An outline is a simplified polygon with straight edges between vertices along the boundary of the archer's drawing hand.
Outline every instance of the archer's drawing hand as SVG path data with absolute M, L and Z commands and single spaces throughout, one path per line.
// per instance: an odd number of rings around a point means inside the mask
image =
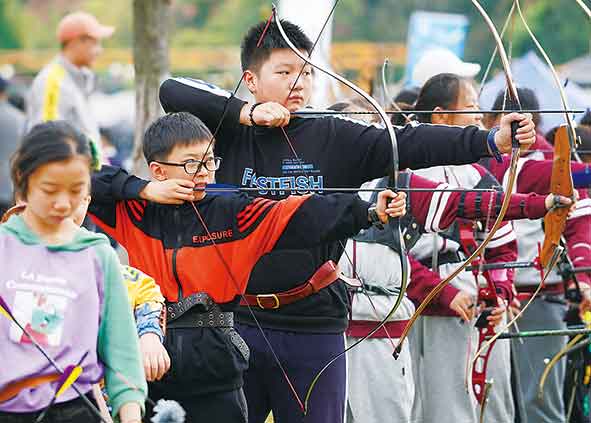
M 474 298 L 469 294 L 463 291 L 459 291 L 453 299 L 450 304 L 450 308 L 454 311 L 461 317 L 463 321 L 468 322 L 472 320 L 474 316 L 475 309 L 475 305 Z
M 499 299 L 499 305 L 492 310 L 490 315 L 487 317 L 487 321 L 493 325 L 494 326 L 496 326 L 502 322 L 503 316 L 507 309 L 506 305 L 504 304 L 503 300 Z
M 194 189 L 195 184 L 193 181 L 181 179 L 168 179 L 161 181 L 152 181 L 148 183 L 140 193 L 141 198 L 149 201 L 161 204 L 182 204 L 186 201 L 194 201 Z
M 290 112 L 288 109 L 279 103 L 275 102 L 268 102 L 257 105 L 252 113 L 252 119 L 256 125 L 270 127 L 282 127 L 288 125 L 291 117 Z M 251 105 L 246 103 L 241 114 L 241 122 L 244 122 L 250 126 L 252 123 L 249 117 Z M 246 113 L 247 118 L 245 120 L 242 114 Z

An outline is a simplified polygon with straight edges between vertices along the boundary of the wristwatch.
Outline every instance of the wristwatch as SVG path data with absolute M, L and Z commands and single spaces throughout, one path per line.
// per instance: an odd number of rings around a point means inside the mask
M 378 215 L 377 210 L 376 204 L 372 204 L 368 209 L 368 219 L 371 224 L 379 229 L 384 229 L 383 223 L 381 221 Z

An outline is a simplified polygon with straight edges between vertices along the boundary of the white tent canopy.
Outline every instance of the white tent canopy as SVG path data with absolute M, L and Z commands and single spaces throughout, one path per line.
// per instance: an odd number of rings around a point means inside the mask
M 541 109 L 562 109 L 559 91 L 548 67 L 534 52 L 530 51 L 522 57 L 512 61 L 511 67 L 514 78 L 518 86 L 532 89 L 537 95 Z M 505 88 L 505 74 L 501 72 L 485 85 L 480 98 L 480 105 L 482 109 L 490 109 L 498 93 Z M 570 108 L 583 109 L 591 106 L 591 96 L 574 83 L 569 82 L 565 88 Z M 544 133 L 556 126 L 565 122 L 564 116 L 560 114 L 542 114 L 540 129 Z M 576 121 L 581 118 L 583 114 L 579 114 L 574 117 Z M 564 86 L 564 78 L 562 82 Z

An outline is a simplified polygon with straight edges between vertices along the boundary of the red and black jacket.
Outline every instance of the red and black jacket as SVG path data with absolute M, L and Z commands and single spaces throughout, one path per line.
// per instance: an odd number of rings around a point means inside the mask
M 89 212 L 96 223 L 128 251 L 130 264 L 155 278 L 167 300 L 174 301 L 197 292 L 206 292 L 218 303 L 228 303 L 244 292 L 252 269 L 261 256 L 271 251 L 296 248 L 308 248 L 322 243 L 345 239 L 370 226 L 367 215 L 369 204 L 356 196 L 347 194 L 291 196 L 279 201 L 250 197 L 241 194 L 219 195 L 209 194 L 195 205 L 209 229 L 209 234 L 199 220 L 192 205 L 188 203 L 178 206 L 162 205 L 140 200 L 139 194 L 147 182 L 132 178 L 123 170 L 105 165 L 102 170 L 93 176 L 92 199 Z M 233 274 L 233 280 L 215 249 L 214 241 Z

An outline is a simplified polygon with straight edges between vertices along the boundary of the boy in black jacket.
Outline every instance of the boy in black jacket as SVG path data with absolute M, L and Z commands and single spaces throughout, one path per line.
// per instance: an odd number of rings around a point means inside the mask
M 249 350 L 233 328 L 233 312 L 240 295 L 244 292 L 251 270 L 261 256 L 271 251 L 307 247 L 346 238 L 371 225 L 371 218 L 387 222 L 387 215 L 398 216 L 404 214 L 404 195 L 396 195 L 390 191 L 382 191 L 374 213 L 369 210 L 371 205 L 353 195 L 337 194 L 326 196 L 313 195 L 292 197 L 277 201 L 237 194 L 223 195 L 205 194 L 206 185 L 213 182 L 221 160 L 207 147 L 212 135 L 202 122 L 186 112 L 163 116 L 151 125 L 144 137 L 144 155 L 149 165 L 153 181 L 149 183 L 130 177 L 123 170 L 106 166 L 94 176 L 92 202 L 89 209 L 94 221 L 128 251 L 130 264 L 155 276 L 167 301 L 168 323 L 165 346 L 171 358 L 172 367 L 162 380 L 150 384 L 151 399 L 165 398 L 178 400 L 187 412 L 187 421 L 246 422 L 246 407 L 242 390 L 242 374 L 248 365 Z M 166 201 L 161 194 L 172 186 L 189 201 L 176 206 L 156 204 L 150 201 Z
M 393 158 L 392 145 L 385 129 L 338 117 L 292 118 L 290 113 L 307 106 L 312 89 L 313 73 L 284 43 L 274 22 L 266 29 L 264 21 L 249 30 L 242 42 L 241 58 L 245 84 L 254 96 L 255 103 L 247 103 L 208 83 L 187 78 L 169 79 L 161 86 L 160 101 L 167 112 L 187 111 L 197 116 L 213 131 L 221 124 L 216 136 L 216 154 L 225 157 L 217 176 L 218 182 L 260 188 L 258 194 L 271 199 L 280 199 L 294 193 L 305 193 L 307 189 L 329 187 L 359 187 L 362 183 L 388 174 Z M 250 278 L 246 299 L 252 306 L 275 350 L 279 350 L 279 361 L 285 364 L 299 394 L 303 395 L 312 378 L 326 362 L 345 349 L 343 333 L 348 323 L 348 297 L 342 282 L 335 276 L 332 284 L 304 298 L 294 294 L 320 274 L 328 261 L 338 261 L 343 249 L 337 242 L 311 248 L 286 250 L 265 255 L 257 264 Z M 429 167 L 439 165 L 472 163 L 491 154 L 490 148 L 510 152 L 511 138 L 510 123 L 515 120 L 520 122 L 517 138 L 525 147 L 534 141 L 534 126 L 529 116 L 513 113 L 505 116 L 499 132 L 487 132 L 473 126 L 465 128 L 430 125 L 407 126 L 396 129 L 400 169 Z M 245 390 L 248 401 L 250 423 L 262 423 L 272 408 L 276 423 L 301 422 L 301 412 L 296 402 L 249 311 L 240 307 L 237 328 L 252 349 L 251 365 L 246 375 Z M 341 359 L 324 373 L 315 390 L 306 420 L 311 423 L 342 422 L 344 418 L 346 375 L 345 360 Z M 293 44 L 307 55 L 313 44 L 298 27 L 283 20 L 282 25 Z

